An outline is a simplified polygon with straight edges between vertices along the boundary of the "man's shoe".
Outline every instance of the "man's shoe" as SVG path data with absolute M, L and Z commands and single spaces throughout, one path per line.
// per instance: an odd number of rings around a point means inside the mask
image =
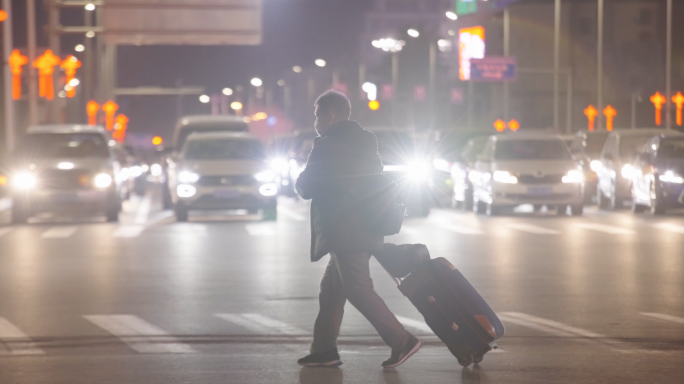
M 422 345 L 422 342 L 412 335 L 410 339 L 406 344 L 403 349 L 396 351 L 393 350 L 390 358 L 382 363 L 383 368 L 394 368 L 400 365 L 419 350 Z
M 336 367 L 342 365 L 342 361 L 341 360 L 337 348 L 322 352 L 309 354 L 309 355 L 298 360 L 297 363 L 302 366 L 309 367 Z

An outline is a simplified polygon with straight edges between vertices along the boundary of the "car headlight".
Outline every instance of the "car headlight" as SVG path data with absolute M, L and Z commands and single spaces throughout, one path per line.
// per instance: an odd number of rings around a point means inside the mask
M 100 173 L 95 176 L 93 183 L 96 188 L 104 189 L 105 188 L 109 187 L 112 183 L 112 177 L 108 174 L 104 173 Z
M 633 177 L 634 173 L 634 168 L 632 165 L 628 164 L 627 164 L 622 167 L 621 172 L 622 177 L 626 179 L 630 179 Z
M 156 164 L 155 162 L 150 168 L 150 172 L 152 176 L 159 176 L 162 174 L 163 170 L 160 164 Z
M 267 170 L 258 173 L 254 175 L 254 177 L 257 181 L 264 182 L 270 182 L 274 180 L 276 176 L 274 171 Z
M 590 163 L 590 169 L 595 172 L 599 172 L 601 170 L 602 166 L 602 164 L 600 160 L 592 160 Z
M 25 172 L 21 172 L 14 177 L 13 184 L 16 188 L 25 190 L 35 187 L 37 180 L 35 176 L 29 173 Z
M 684 177 L 681 176 L 677 174 L 670 170 L 669 170 L 664 173 L 665 174 L 659 175 L 659 180 L 663 182 L 670 183 L 680 184 L 684 184 Z
M 479 172 L 475 170 L 471 170 L 468 174 L 468 179 L 469 179 L 471 183 L 475 183 L 479 180 L 480 176 L 480 172 Z
M 429 165 L 421 161 L 415 161 L 408 164 L 406 168 L 407 174 L 410 179 L 417 180 L 421 180 L 425 179 L 428 175 L 430 169 Z
M 274 171 L 286 177 L 288 173 L 290 168 L 289 164 L 287 160 L 283 158 L 277 158 L 272 160 L 270 164 Z
M 562 182 L 565 183 L 579 183 L 583 182 L 584 178 L 584 176 L 582 172 L 578 170 L 570 170 L 566 175 L 562 177 Z
M 450 172 L 451 168 L 451 163 L 446 160 L 442 159 L 434 159 L 433 162 L 433 167 L 438 170 L 445 172 Z
M 515 176 L 514 176 L 507 171 L 495 171 L 493 174 L 493 180 L 496 182 L 507 184 L 517 184 L 519 179 Z
M 264 184 L 259 187 L 259 193 L 264 196 L 269 197 L 274 196 L 277 194 L 278 190 L 277 185 L 274 183 L 266 183 L 268 184 Z
M 186 171 L 181 171 L 178 175 L 178 180 L 182 183 L 194 183 L 198 181 L 200 177 L 197 173 Z
M 130 172 L 130 176 L 134 178 L 141 176 L 143 172 L 141 167 L 136 165 L 129 168 Z
M 193 186 L 188 184 L 181 184 L 177 186 L 176 191 L 178 197 L 183 198 L 188 198 L 194 196 L 197 192 L 196 187 Z

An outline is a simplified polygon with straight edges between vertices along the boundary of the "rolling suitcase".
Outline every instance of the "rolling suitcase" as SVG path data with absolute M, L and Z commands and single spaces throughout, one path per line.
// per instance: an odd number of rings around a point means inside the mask
M 491 350 L 497 348 L 495 341 L 504 335 L 504 326 L 497 316 L 487 303 L 467 280 L 450 262 L 442 257 L 421 262 L 404 280 L 393 276 L 400 290 L 414 305 L 424 317 L 427 324 L 444 343 L 462 366 L 467 366 L 481 362 L 485 354 Z

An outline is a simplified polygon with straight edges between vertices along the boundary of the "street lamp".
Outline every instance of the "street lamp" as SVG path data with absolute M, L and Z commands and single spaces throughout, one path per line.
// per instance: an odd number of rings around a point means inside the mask
M 403 48 L 406 43 L 402 40 L 398 40 L 391 38 L 382 38 L 384 39 L 373 40 L 372 43 L 373 47 L 380 49 L 386 52 L 392 52 L 392 91 L 396 93 L 397 92 L 398 78 L 398 54 Z
M 412 28 L 407 30 L 407 34 L 411 37 L 416 38 L 420 36 L 420 32 L 417 30 Z
M 200 102 L 205 104 L 210 102 L 211 100 L 210 96 L 206 95 L 201 95 L 199 98 L 199 100 Z
M 77 52 L 81 52 L 85 51 L 85 46 L 83 44 L 79 44 L 75 46 L 74 50 Z
M 322 59 L 316 59 L 314 64 L 321 68 L 326 66 L 326 61 Z
M 251 79 L 251 84 L 256 87 L 258 87 L 262 86 L 263 82 L 260 78 L 255 78 Z
M 223 95 L 230 96 L 233 94 L 233 90 L 231 88 L 227 88 L 227 87 L 223 89 L 222 92 Z
M 455 12 L 451 11 L 447 11 L 445 16 L 451 20 L 456 20 L 458 19 L 458 15 Z
M 292 71 L 296 73 L 300 73 L 302 72 L 302 68 L 299 66 L 293 66 L 292 70 L 294 70 Z
M 85 5 L 85 10 L 90 11 L 94 11 L 96 8 L 95 4 L 91 3 L 89 3 Z

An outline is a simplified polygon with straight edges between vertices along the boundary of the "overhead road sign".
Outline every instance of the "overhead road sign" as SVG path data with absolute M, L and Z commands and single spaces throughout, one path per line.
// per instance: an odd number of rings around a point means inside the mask
M 492 56 L 479 59 L 470 59 L 470 79 L 473 81 L 489 81 L 502 82 L 500 81 L 510 82 L 516 80 L 517 66 L 517 59 L 514 57 L 506 57 Z
M 262 0 L 107 0 L 103 6 L 103 34 L 105 43 L 120 45 L 259 45 L 262 41 Z

